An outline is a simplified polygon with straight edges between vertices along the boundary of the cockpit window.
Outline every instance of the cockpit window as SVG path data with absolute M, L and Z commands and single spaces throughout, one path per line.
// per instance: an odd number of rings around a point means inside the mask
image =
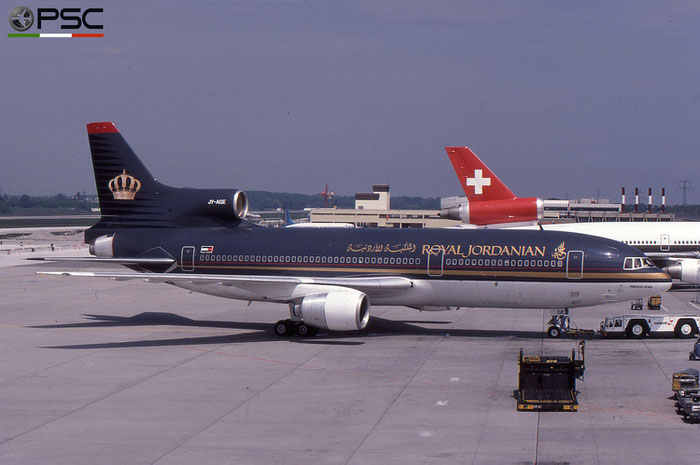
M 651 260 L 645 257 L 626 257 L 624 261 L 624 270 L 634 270 L 644 268 L 649 268 L 655 266 Z

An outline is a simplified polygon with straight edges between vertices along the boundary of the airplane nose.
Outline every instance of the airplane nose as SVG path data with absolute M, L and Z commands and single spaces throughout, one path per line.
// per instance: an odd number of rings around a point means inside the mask
M 657 268 L 653 274 L 655 279 L 651 282 L 652 289 L 653 289 L 655 294 L 661 293 L 666 291 L 670 289 L 672 285 L 672 277 L 667 273 L 662 270 Z

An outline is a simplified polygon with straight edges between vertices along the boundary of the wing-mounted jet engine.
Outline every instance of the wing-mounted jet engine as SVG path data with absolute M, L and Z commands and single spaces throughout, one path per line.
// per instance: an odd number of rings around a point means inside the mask
M 664 268 L 664 270 L 672 277 L 680 280 L 686 283 L 698 285 L 700 282 L 700 260 L 687 258 L 689 259 L 679 259 L 674 263 Z

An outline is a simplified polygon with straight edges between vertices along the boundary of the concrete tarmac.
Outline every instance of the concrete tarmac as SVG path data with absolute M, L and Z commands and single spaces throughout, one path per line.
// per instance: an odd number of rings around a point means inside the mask
M 0 267 L 0 463 L 15 464 L 271 464 L 492 464 L 513 463 L 696 464 L 700 455 L 700 426 L 687 424 L 675 413 L 670 382 L 672 372 L 700 364 L 687 361 L 692 340 L 650 338 L 643 340 L 587 338 L 585 381 L 578 381 L 580 409 L 577 413 L 516 412 L 517 360 L 520 347 L 528 354 L 570 355 L 578 340 L 571 338 L 551 340 L 544 333 L 548 310 L 474 309 L 429 313 L 398 307 L 373 308 L 369 329 L 363 333 L 322 335 L 309 339 L 279 339 L 272 334 L 272 323 L 287 316 L 286 306 L 240 302 L 187 292 L 167 285 L 139 282 L 38 276 L 35 271 L 66 269 L 67 264 L 38 264 Z M 629 303 L 572 310 L 578 327 L 596 329 L 603 316 L 629 312 Z M 689 301 L 695 294 L 665 293 L 662 312 L 699 314 L 700 308 Z

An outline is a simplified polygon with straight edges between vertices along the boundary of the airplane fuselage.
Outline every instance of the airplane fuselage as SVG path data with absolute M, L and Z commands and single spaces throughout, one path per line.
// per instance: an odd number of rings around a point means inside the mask
M 635 247 L 644 252 L 661 252 L 678 253 L 700 251 L 700 222 L 596 222 L 592 223 L 572 223 L 543 225 L 544 229 L 552 231 L 560 231 L 581 233 L 616 240 Z
M 236 228 L 138 229 L 117 229 L 114 238 L 114 256 L 132 257 L 163 254 L 176 260 L 168 272 L 176 274 L 300 276 L 319 277 L 400 276 L 412 280 L 411 289 L 381 293 L 372 297 L 371 305 L 402 305 L 429 310 L 476 306 L 493 307 L 553 308 L 585 306 L 632 299 L 668 289 L 670 279 L 656 268 L 623 269 L 625 258 L 642 256 L 635 249 L 613 241 L 574 234 L 535 231 L 341 229 L 296 230 L 285 228 L 263 228 L 243 223 Z M 218 283 L 200 284 L 180 280 L 172 284 L 195 291 L 237 299 L 287 302 L 289 297 L 277 297 L 274 287 L 266 286 L 258 292 Z

